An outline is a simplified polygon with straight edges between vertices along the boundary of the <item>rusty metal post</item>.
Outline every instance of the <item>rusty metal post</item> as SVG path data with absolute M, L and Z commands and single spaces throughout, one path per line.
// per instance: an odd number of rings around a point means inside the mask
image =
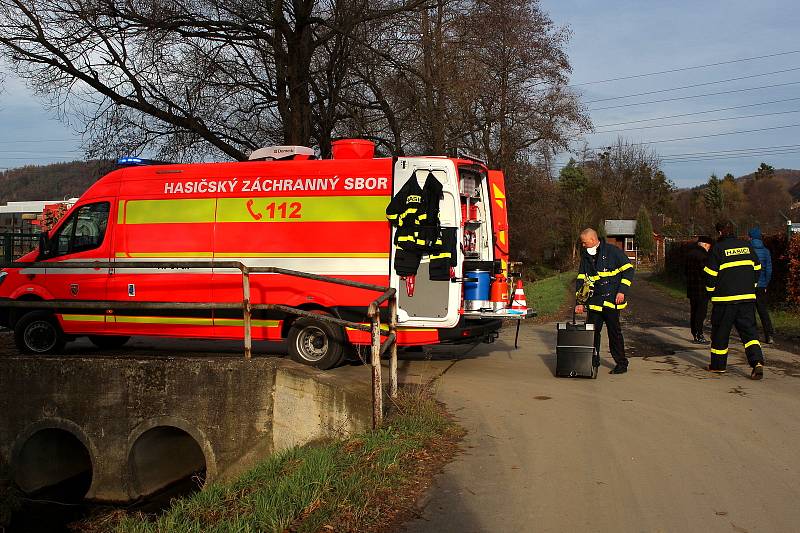
M 375 308 L 375 312 L 371 314 L 372 328 L 371 332 L 372 338 L 371 354 L 372 370 L 373 400 L 373 428 L 377 428 L 381 426 L 383 422 L 383 405 L 382 382 L 380 356 L 380 316 Z M 372 305 L 370 311 L 374 310 Z
M 390 396 L 393 400 L 397 398 L 398 389 L 397 366 L 397 299 L 396 294 L 389 300 L 388 307 L 389 305 L 390 317 L 389 329 L 390 339 L 394 333 L 394 339 L 390 348 Z
M 249 274 L 248 266 L 241 265 L 243 284 L 243 314 L 244 336 L 244 357 L 247 361 L 251 359 L 252 351 L 251 318 L 251 304 L 250 300 L 251 296 Z

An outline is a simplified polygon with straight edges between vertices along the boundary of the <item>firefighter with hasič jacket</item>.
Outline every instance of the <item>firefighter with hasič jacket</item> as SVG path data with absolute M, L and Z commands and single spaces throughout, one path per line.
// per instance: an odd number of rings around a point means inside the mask
M 586 309 L 587 313 L 587 323 L 593 324 L 595 329 L 594 338 L 595 347 L 599 355 L 601 332 L 603 324 L 607 325 L 610 352 L 616 364 L 611 374 L 622 374 L 627 372 L 628 360 L 625 355 L 625 350 L 619 315 L 619 311 L 627 306 L 626 293 L 632 282 L 634 269 L 628 258 L 620 248 L 609 244 L 603 239 L 599 239 L 595 230 L 588 228 L 582 231 L 580 237 L 583 248 L 576 287 L 578 293 L 582 293 L 588 283 L 592 285 L 592 291 L 585 305 L 576 305 L 576 312 L 581 313 Z
M 715 226 L 720 237 L 709 253 L 708 263 L 704 270 L 706 274 L 706 289 L 710 295 L 713 306 L 711 317 L 712 332 L 711 341 L 711 363 L 708 370 L 722 374 L 726 369 L 729 338 L 732 327 L 735 326 L 744 345 L 746 357 L 752 369 L 751 378 L 756 380 L 763 378 L 763 354 L 757 336 L 755 316 L 756 287 L 758 283 L 761 267 L 757 255 L 748 242 L 736 238 L 731 221 L 722 221 Z

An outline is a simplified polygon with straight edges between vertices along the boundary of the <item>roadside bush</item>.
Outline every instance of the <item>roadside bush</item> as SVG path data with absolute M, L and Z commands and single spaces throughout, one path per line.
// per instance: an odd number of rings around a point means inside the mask
M 800 307 L 800 235 L 794 235 L 788 248 L 787 259 L 787 268 L 786 299 L 787 303 L 795 308 Z

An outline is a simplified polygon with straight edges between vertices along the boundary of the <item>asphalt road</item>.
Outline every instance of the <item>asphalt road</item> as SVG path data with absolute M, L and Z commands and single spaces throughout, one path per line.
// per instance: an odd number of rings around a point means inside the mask
M 554 532 L 561 531 L 636 532 L 794 532 L 800 530 L 800 459 L 796 444 L 800 436 L 800 358 L 771 345 L 764 348 L 768 363 L 764 381 L 751 381 L 740 343 L 732 341 L 728 373 L 720 376 L 707 373 L 708 347 L 690 344 L 680 301 L 660 299 L 658 291 L 641 282 L 634 286 L 625 320 L 628 345 L 634 351 L 629 374 L 614 376 L 606 372 L 613 365 L 604 345 L 603 364 L 598 380 L 555 379 L 555 324 L 524 324 L 520 335 L 521 349 L 513 350 L 513 329 L 505 329 L 498 343 L 470 349 L 431 349 L 431 360 L 401 361 L 401 376 L 411 382 L 438 375 L 438 395 L 468 431 L 463 453 L 438 476 L 434 487 L 420 504 L 420 517 L 406 525 L 407 532 Z

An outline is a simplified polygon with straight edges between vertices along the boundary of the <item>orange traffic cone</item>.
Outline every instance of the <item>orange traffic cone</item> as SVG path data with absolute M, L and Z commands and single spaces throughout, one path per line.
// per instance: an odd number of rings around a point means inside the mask
M 517 283 L 513 297 L 511 308 L 512 310 L 525 311 L 527 310 L 526 300 L 523 289 L 523 283 L 520 278 Z

